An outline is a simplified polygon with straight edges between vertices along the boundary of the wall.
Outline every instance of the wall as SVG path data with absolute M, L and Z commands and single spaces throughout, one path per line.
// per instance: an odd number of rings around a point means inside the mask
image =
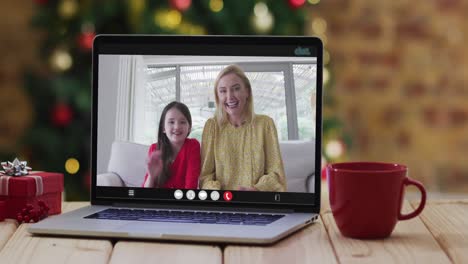
M 347 132 L 353 137 L 353 145 L 349 151 L 349 160 L 374 160 L 400 162 L 410 166 L 410 176 L 422 181 L 433 191 L 467 192 L 468 188 L 468 85 L 468 49 L 465 44 L 468 40 L 468 2 L 459 0 L 415 1 L 400 0 L 392 1 L 359 0 L 351 1 L 327 0 L 310 7 L 309 34 L 320 35 L 325 41 L 325 49 L 329 52 L 330 62 L 327 66 L 332 74 L 333 88 L 324 92 L 331 93 L 336 99 L 336 106 L 330 112 L 337 115 L 345 122 Z
M 23 90 L 18 88 L 22 86 L 22 79 L 24 68 L 28 65 L 38 65 L 38 61 L 35 48 L 35 44 L 39 38 L 38 34 L 34 32 L 30 29 L 29 21 L 33 12 L 33 6 L 30 1 L 24 0 L 16 1 L 0 1 L 0 15 L 1 19 L 0 28 L 0 95 L 0 132 L 0 153 L 11 153 L 16 147 L 17 142 L 31 122 L 33 115 L 30 100 Z M 16 153 L 19 158 L 25 159 L 32 153 Z
M 99 77 L 98 81 L 99 91 L 106 96 L 99 95 L 98 108 L 98 118 L 99 122 L 98 131 L 98 135 L 99 143 L 98 141 L 97 166 L 97 174 L 102 173 L 107 171 L 107 167 L 110 155 L 111 147 L 115 137 L 116 106 L 119 68 L 119 56 L 111 55 L 100 55 L 99 70 Z

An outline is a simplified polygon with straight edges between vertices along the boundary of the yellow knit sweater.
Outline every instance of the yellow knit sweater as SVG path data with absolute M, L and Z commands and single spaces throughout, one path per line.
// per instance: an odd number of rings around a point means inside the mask
M 200 187 L 203 189 L 214 189 L 237 190 L 241 187 L 255 188 L 260 191 L 286 191 L 286 183 L 284 169 L 278 141 L 277 131 L 273 121 L 270 117 L 263 115 L 256 115 L 251 123 L 247 123 L 239 127 L 235 127 L 228 122 L 224 125 L 220 127 L 214 118 L 210 118 L 206 123 L 203 131 L 201 156 L 202 164 L 200 179 Z

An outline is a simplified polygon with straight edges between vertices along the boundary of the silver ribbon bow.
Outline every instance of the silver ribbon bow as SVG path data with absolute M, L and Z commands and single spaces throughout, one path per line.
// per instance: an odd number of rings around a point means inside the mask
M 3 171 L 0 171 L 0 174 L 3 174 L 11 176 L 21 176 L 28 175 L 29 171 L 33 170 L 31 168 L 27 166 L 27 161 L 19 161 L 16 157 L 13 162 L 8 161 L 4 162 L 1 162 L 1 166 L 3 167 Z

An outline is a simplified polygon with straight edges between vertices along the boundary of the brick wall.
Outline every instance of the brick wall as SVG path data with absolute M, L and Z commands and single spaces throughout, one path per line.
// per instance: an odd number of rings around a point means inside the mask
M 26 65 L 37 64 L 36 53 L 37 33 L 34 35 L 29 23 L 33 12 L 34 5 L 33 1 L 27 0 L 17 0 L 15 1 L 0 1 L 0 8 L 0 95 L 0 153 L 15 153 L 17 148 L 16 143 L 30 123 L 32 119 L 32 108 L 29 99 L 22 88 L 23 86 L 23 72 Z
M 433 191 L 468 192 L 468 45 L 468 1 L 456 0 L 397 0 L 391 1 L 357 0 L 352 1 L 326 0 L 310 7 L 308 34 L 322 36 L 331 61 L 327 66 L 332 74 L 334 86 L 330 91 L 338 102 L 332 111 L 344 121 L 348 133 L 352 136 L 354 144 L 349 153 L 349 160 L 374 160 L 406 163 L 410 168 L 410 176 L 422 181 Z M 312 25 L 321 19 L 327 22 L 325 31 Z

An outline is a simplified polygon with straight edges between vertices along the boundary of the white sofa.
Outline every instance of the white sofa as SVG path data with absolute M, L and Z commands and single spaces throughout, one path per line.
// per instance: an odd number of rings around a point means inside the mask
M 145 145 L 127 142 L 113 142 L 107 172 L 97 175 L 97 186 L 116 186 L 141 187 L 146 171 L 146 160 L 149 146 Z M 290 192 L 313 192 L 314 188 L 314 163 L 315 155 L 314 151 L 315 145 L 313 141 L 281 141 L 280 147 L 284 164 L 288 190 Z

